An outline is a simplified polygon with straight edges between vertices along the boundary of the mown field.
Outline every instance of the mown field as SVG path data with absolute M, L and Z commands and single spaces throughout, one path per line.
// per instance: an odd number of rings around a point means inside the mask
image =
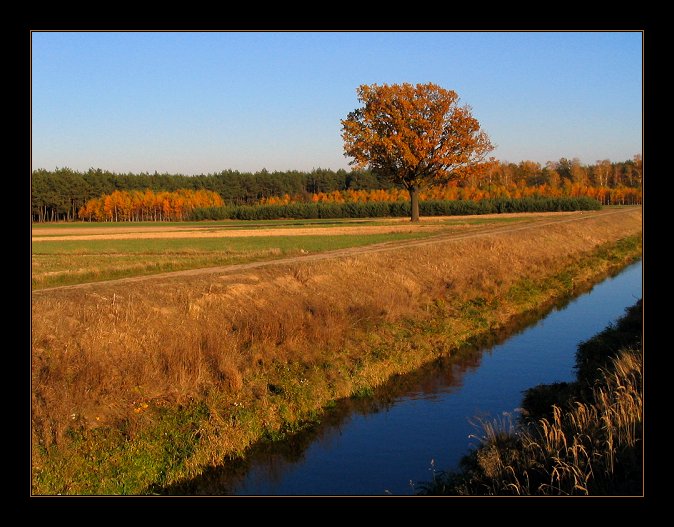
M 33 227 L 32 250 L 32 287 L 37 289 L 198 268 L 229 265 L 312 254 L 339 249 L 421 238 L 494 224 L 535 221 L 547 215 L 506 215 L 475 218 L 427 218 L 419 225 L 410 225 L 408 220 L 395 219 L 381 220 L 297 220 L 196 222 L 88 223 L 40 224 Z

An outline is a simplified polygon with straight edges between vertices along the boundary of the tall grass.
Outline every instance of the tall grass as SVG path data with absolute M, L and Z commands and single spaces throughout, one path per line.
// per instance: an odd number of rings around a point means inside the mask
M 422 248 L 406 248 L 339 259 L 272 266 L 239 273 L 157 278 L 149 282 L 96 284 L 79 290 L 54 290 L 32 296 L 32 423 L 33 485 L 36 493 L 138 493 L 151 484 L 168 484 L 242 453 L 248 445 L 266 435 L 274 435 L 319 412 L 328 402 L 381 384 L 395 374 L 404 373 L 453 350 L 476 335 L 509 325 L 513 317 L 551 299 L 571 293 L 574 286 L 633 260 L 640 252 L 641 215 L 637 210 L 614 217 L 604 217 L 479 238 L 441 241 Z M 630 240 L 614 251 L 606 249 L 621 237 Z M 166 435 L 165 422 L 181 423 L 172 434 Z M 562 278 L 571 272 L 575 282 Z
M 514 425 L 510 419 L 481 423 L 481 443 L 478 449 L 462 460 L 462 472 L 437 474 L 433 482 L 421 486 L 423 494 L 486 495 L 637 495 L 642 493 L 643 389 L 643 361 L 641 346 L 604 349 L 603 365 L 578 381 L 578 389 L 574 395 L 551 408 L 551 416 L 535 420 L 524 420 Z M 605 337 L 616 328 L 611 327 L 602 333 Z

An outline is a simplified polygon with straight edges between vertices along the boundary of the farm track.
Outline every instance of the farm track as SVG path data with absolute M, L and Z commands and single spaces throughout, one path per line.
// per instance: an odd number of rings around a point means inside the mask
M 543 227 L 573 222 L 582 221 L 619 214 L 627 214 L 633 212 L 634 208 L 617 209 L 576 213 L 552 219 L 548 216 L 534 218 L 525 224 L 490 225 L 468 232 L 458 232 L 443 233 L 421 239 L 384 242 L 376 244 L 358 247 L 353 247 L 318 253 L 247 263 L 213 267 L 201 268 L 146 275 L 48 288 L 32 291 L 33 295 L 45 294 L 52 291 L 61 290 L 94 288 L 98 286 L 114 284 L 121 284 L 168 278 L 183 277 L 213 274 L 234 274 L 238 272 L 264 267 L 289 265 L 301 262 L 312 262 L 330 259 L 343 258 L 388 251 L 403 248 L 428 246 L 441 242 L 511 233 L 537 229 Z

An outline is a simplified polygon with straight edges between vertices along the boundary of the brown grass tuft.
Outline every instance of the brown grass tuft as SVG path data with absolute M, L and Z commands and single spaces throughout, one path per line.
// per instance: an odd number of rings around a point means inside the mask
M 526 427 L 513 427 L 509 419 L 481 423 L 482 436 L 480 446 L 472 458 L 463 461 L 466 471 L 456 483 L 447 487 L 452 493 L 490 495 L 590 495 L 637 493 L 638 489 L 627 488 L 640 470 L 639 448 L 642 437 L 643 402 L 642 379 L 642 354 L 640 349 L 622 351 L 617 358 L 612 359 L 610 366 L 601 370 L 591 402 L 576 402 L 574 408 L 565 412 L 555 405 L 552 419 L 543 419 Z M 429 488 L 434 492 L 443 489 L 437 482 Z

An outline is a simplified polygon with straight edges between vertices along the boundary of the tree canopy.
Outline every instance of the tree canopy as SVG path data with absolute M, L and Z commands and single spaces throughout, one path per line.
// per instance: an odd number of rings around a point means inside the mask
M 315 169 L 308 173 L 296 170 L 252 173 L 228 170 L 216 173 L 199 175 L 131 173 L 122 174 L 100 169 L 90 169 L 82 173 L 65 167 L 54 170 L 36 169 L 31 174 L 32 219 L 36 222 L 74 220 L 81 217 L 78 213 L 89 200 L 112 195 L 115 191 L 169 193 L 184 190 L 208 190 L 217 193 L 227 206 L 297 202 L 394 201 L 409 199 L 409 192 L 405 187 L 369 170 L 347 170 Z M 640 203 L 643 180 L 643 166 L 641 155 L 637 154 L 631 159 L 621 161 L 597 160 L 595 164 L 583 164 L 576 158 L 540 163 L 528 160 L 515 163 L 491 159 L 472 167 L 469 174 L 463 173 L 461 179 L 442 185 L 433 185 L 419 191 L 419 200 L 459 200 L 537 195 L 549 197 L 568 196 L 590 196 L 606 205 Z M 96 215 L 86 212 L 85 219 L 93 219 Z
M 432 83 L 414 85 L 404 84 L 361 85 L 357 90 L 358 100 L 364 105 L 349 113 L 346 119 L 341 121 L 345 155 L 354 159 L 349 164 L 362 168 L 367 166 L 374 172 L 388 177 L 397 184 L 401 184 L 409 191 L 412 208 L 412 222 L 419 219 L 418 192 L 424 186 L 434 183 L 468 176 L 471 167 L 481 162 L 493 147 L 487 134 L 481 130 L 478 120 L 473 117 L 469 105 L 459 106 L 456 92 L 442 88 Z

